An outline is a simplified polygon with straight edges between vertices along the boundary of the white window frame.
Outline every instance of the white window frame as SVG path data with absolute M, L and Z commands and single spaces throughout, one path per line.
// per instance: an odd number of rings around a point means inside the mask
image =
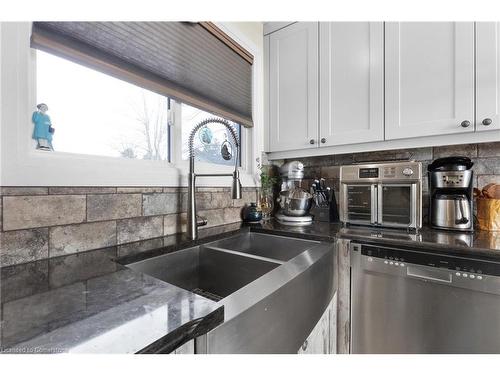
M 36 53 L 30 46 L 31 22 L 1 22 L 0 27 L 0 104 L 1 165 L 0 186 L 187 186 L 188 162 L 181 160 L 181 131 L 180 116 L 174 116 L 171 147 L 172 162 L 143 160 L 36 150 L 31 136 L 32 132 L 31 114 L 36 107 Z M 244 130 L 241 160 L 240 174 L 242 185 L 248 187 L 256 186 L 255 174 L 256 170 L 255 158 L 263 151 L 263 49 L 233 27 L 223 24 L 217 25 L 255 56 L 252 68 L 253 82 L 252 92 L 254 128 Z M 196 171 L 202 173 L 214 173 L 232 171 L 232 167 L 207 163 L 196 162 Z M 230 178 L 204 178 L 197 181 L 197 186 L 230 186 Z M 173 102 L 174 107 L 181 104 Z

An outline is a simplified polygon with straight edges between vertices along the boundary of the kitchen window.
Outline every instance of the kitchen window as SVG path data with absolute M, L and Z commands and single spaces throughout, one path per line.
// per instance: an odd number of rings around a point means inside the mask
M 208 163 L 232 166 L 234 166 L 234 162 L 236 147 L 233 139 L 227 128 L 220 124 L 216 123 L 211 123 L 200 129 L 195 136 L 193 144 L 194 144 L 195 160 Z M 213 115 L 204 111 L 182 103 L 181 109 L 182 113 L 182 160 L 186 160 L 189 158 L 188 141 L 189 135 L 194 126 L 205 119 L 216 117 Z M 239 124 L 229 121 L 236 131 L 241 145 L 241 136 L 242 132 Z M 241 155 L 239 155 L 239 160 L 241 166 Z
M 42 51 L 37 51 L 36 69 L 37 89 L 37 103 L 46 103 L 49 109 L 47 113 L 50 117 L 54 130 L 52 144 L 54 151 L 93 155 L 147 160 L 170 161 L 171 142 L 181 141 L 182 160 L 188 160 L 188 137 L 193 127 L 204 119 L 217 117 L 210 113 L 186 104 L 172 107 L 169 98 L 105 74 Z M 219 124 L 209 124 L 198 132 L 194 140 L 196 160 L 207 163 L 233 166 L 236 149 L 234 141 L 226 128 Z M 182 130 L 182 140 L 175 139 L 171 134 L 172 118 L 180 118 L 180 126 Z M 241 126 L 234 122 L 230 122 L 241 140 Z M 172 117 L 168 111 L 176 112 Z
M 24 22 L 0 23 L 2 39 L 0 56 L 3 75 L 9 78 L 0 82 L 2 92 L 10 94 L 2 96 L 2 165 L 1 177 L 5 184 L 15 186 L 186 186 L 187 160 L 182 159 L 182 109 L 185 113 L 189 106 L 237 123 L 243 140 L 241 159 L 241 178 L 244 186 L 254 185 L 253 161 L 262 148 L 261 132 L 251 129 L 251 112 L 256 112 L 260 122 L 262 115 L 261 102 L 254 99 L 260 95 L 262 85 L 262 50 L 242 33 L 231 26 L 222 27 L 259 55 L 256 64 L 251 65 L 251 77 L 257 77 L 255 91 L 242 90 L 238 80 L 223 78 L 226 71 L 232 74 L 242 69 L 235 59 L 227 66 L 211 74 L 187 75 L 198 90 L 177 90 L 175 85 L 170 86 L 167 78 L 152 74 L 143 67 L 129 63 L 136 55 L 127 56 L 128 61 L 118 59 L 128 50 L 111 55 L 95 46 L 80 43 L 59 33 L 51 34 L 36 23 Z M 118 100 L 126 90 L 167 103 L 167 142 L 157 142 L 159 152 L 155 154 L 146 152 L 145 142 L 137 140 L 139 133 L 138 124 L 123 121 L 124 100 Z M 55 152 L 38 150 L 32 137 L 34 130 L 32 114 L 40 102 L 48 104 L 48 114 L 54 129 L 52 144 Z M 148 28 L 153 27 L 168 28 L 173 32 L 161 34 L 166 37 L 190 35 L 192 41 L 204 31 L 196 25 L 181 23 L 140 23 L 117 23 L 120 27 Z M 196 169 L 201 173 L 214 173 L 232 169 L 233 164 L 227 165 L 199 162 Z M 85 83 L 78 80 L 81 70 L 100 78 L 92 82 L 90 94 L 83 95 Z M 90 29 L 82 38 L 103 27 L 116 27 L 116 23 L 78 23 L 79 27 Z M 206 178 L 199 183 L 206 186 L 228 186 L 227 179 Z M 115 91 L 106 91 L 103 101 L 93 100 L 106 89 L 103 79 L 118 87 Z M 49 60 L 70 66 L 72 73 L 68 73 L 61 67 L 51 66 Z M 114 129 L 119 128 L 123 133 L 107 132 L 105 128 L 111 121 Z M 214 69 L 222 65 L 204 63 L 199 69 Z M 208 83 L 202 80 L 206 77 L 210 78 L 209 86 L 212 90 L 199 89 Z M 217 42 L 205 35 L 206 46 Z M 193 45 L 188 43 L 181 46 L 195 52 Z M 89 37 L 85 42 L 103 41 L 102 39 Z M 165 63 L 156 61 L 159 68 L 172 66 Z M 208 55 L 205 49 L 202 54 L 216 60 L 217 54 Z M 251 92 L 250 102 L 245 102 L 246 92 Z M 74 23 L 56 23 L 61 27 L 70 26 Z M 125 45 L 120 43 L 110 43 L 113 48 Z M 187 34 L 179 30 L 190 27 Z M 233 90 L 239 90 L 240 96 L 233 94 Z M 182 53 L 168 56 L 186 56 Z M 204 158 L 200 150 L 197 157 Z M 240 112 L 249 107 L 252 111 Z M 228 99 L 236 99 L 232 105 Z M 128 42 L 126 46 L 137 46 Z M 226 88 L 218 85 L 232 85 Z
M 149 160 L 169 160 L 168 111 L 169 99 L 150 91 L 64 59 L 41 51 L 37 51 L 36 68 L 37 103 L 46 103 L 54 131 L 52 144 L 54 151 Z

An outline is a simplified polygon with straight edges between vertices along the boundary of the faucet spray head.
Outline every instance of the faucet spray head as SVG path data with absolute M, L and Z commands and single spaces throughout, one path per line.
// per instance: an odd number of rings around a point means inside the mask
M 241 199 L 241 194 L 242 188 L 239 177 L 239 170 L 238 172 L 237 170 L 233 172 L 232 187 L 231 186 L 232 199 Z

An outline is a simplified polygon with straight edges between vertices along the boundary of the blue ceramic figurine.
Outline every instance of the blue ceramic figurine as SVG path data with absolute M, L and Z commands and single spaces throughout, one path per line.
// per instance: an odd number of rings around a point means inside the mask
M 34 129 L 33 133 L 32 138 L 37 141 L 37 149 L 49 151 L 53 151 L 52 140 L 55 129 L 52 127 L 50 117 L 45 113 L 48 111 L 48 107 L 45 103 L 41 103 L 37 105 L 37 111 L 33 112 L 32 119 L 33 124 L 34 122 Z

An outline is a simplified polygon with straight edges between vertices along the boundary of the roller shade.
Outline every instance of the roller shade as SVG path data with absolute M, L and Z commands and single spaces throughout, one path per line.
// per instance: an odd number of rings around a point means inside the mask
M 31 46 L 87 66 L 174 99 L 239 123 L 247 127 L 252 127 L 252 56 L 245 51 L 239 51 L 230 43 L 235 43 L 229 38 L 225 39 L 210 29 L 214 27 L 212 23 L 160 22 L 34 22 L 31 37 Z

